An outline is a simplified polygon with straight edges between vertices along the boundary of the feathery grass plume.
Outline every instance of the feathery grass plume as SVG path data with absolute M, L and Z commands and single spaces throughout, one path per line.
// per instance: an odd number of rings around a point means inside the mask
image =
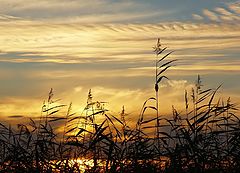
M 158 145 L 158 147 L 160 147 L 159 136 L 160 125 L 159 112 L 159 93 L 158 95 L 159 89 L 159 85 L 161 81 L 165 78 L 166 79 L 168 79 L 164 74 L 172 65 L 173 62 L 177 60 L 167 60 L 166 62 L 166 58 L 168 58 L 173 52 L 172 50 L 159 58 L 159 56 L 166 52 L 167 48 L 167 47 L 162 48 L 161 42 L 159 37 L 156 44 L 153 48 L 156 55 L 155 66 L 155 84 L 156 102 L 156 106 L 155 104 L 156 112 L 156 117 L 157 121 L 156 126 L 156 137 Z

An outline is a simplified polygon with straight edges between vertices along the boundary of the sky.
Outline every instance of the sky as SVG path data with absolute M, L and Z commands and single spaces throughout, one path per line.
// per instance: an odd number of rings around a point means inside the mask
M 0 118 L 35 117 L 40 115 L 42 105 L 50 89 L 54 89 L 55 97 L 61 99 L 60 102 L 66 104 L 73 102 L 73 110 L 78 114 L 86 104 L 88 90 L 91 89 L 95 100 L 108 102 L 108 106 L 112 113 L 119 113 L 123 104 L 131 119 L 137 115 L 144 101 L 154 95 L 154 64 L 155 56 L 152 48 L 156 43 L 157 38 L 161 38 L 162 45 L 175 52 L 169 58 L 178 60 L 166 74 L 171 79 L 162 83 L 160 87 L 160 114 L 167 114 L 173 105 L 181 111 L 184 107 L 184 90 L 193 87 L 198 74 L 202 77 L 202 82 L 205 88 L 215 88 L 222 83 L 218 97 L 230 97 L 233 102 L 240 103 L 240 79 L 240 1 L 232 0 L 186 0 L 182 1 L 176 0 L 92 0 L 87 1 L 83 0 L 0 0 Z

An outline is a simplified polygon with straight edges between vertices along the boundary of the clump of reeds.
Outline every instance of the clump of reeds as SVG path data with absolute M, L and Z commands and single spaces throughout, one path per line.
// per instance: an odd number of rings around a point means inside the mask
M 153 48 L 156 54 L 155 67 L 155 87 L 156 96 L 150 98 L 145 101 L 139 115 L 135 128 L 129 126 L 126 119 L 127 114 L 124 107 L 119 115 L 111 114 L 105 107 L 106 102 L 95 101 L 90 89 L 87 99 L 87 103 L 83 111 L 80 115 L 72 112 L 72 103 L 68 107 L 64 104 L 59 104 L 59 100 L 55 100 L 53 90 L 50 90 L 47 100 L 43 103 L 41 115 L 39 119 L 30 119 L 29 124 L 19 124 L 14 128 L 5 124 L 0 123 L 0 172 L 88 172 L 95 173 L 102 172 L 117 173 L 140 172 L 148 173 L 185 172 L 238 172 L 240 163 L 240 119 L 235 113 L 236 109 L 236 105 L 231 102 L 230 98 L 225 101 L 215 98 L 220 86 L 216 89 L 203 89 L 201 78 L 198 76 L 195 87 L 190 91 L 185 91 L 185 112 L 180 112 L 173 107 L 172 113 L 173 117 L 168 117 L 160 116 L 159 107 L 158 94 L 160 82 L 165 78 L 168 79 L 165 74 L 175 60 L 167 60 L 171 52 L 164 54 L 167 48 L 161 48 L 160 40 L 158 38 L 157 45 Z M 147 120 L 145 115 L 148 110 L 154 110 L 156 116 Z M 61 111 L 67 107 L 65 115 Z M 58 127 L 64 128 L 60 133 Z M 151 106 L 152 101 L 156 103 Z M 151 130 L 153 133 L 146 133 Z

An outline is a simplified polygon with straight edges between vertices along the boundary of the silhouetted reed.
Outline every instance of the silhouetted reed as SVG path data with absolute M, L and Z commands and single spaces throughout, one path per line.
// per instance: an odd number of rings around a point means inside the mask
M 185 111 L 180 112 L 173 107 L 172 110 L 172 117 L 160 115 L 158 94 L 160 82 L 165 78 L 168 79 L 163 73 L 172 67 L 172 63 L 177 60 L 168 60 L 169 55 L 173 52 L 168 52 L 164 55 L 168 48 L 161 48 L 160 40 L 158 38 L 157 45 L 153 48 L 156 54 L 155 69 L 155 88 L 156 96 L 150 98 L 145 101 L 141 110 L 135 127 L 130 127 L 126 120 L 126 111 L 123 105 L 120 115 L 112 115 L 105 107 L 106 102 L 96 101 L 94 99 L 91 90 L 89 90 L 86 106 L 80 115 L 72 112 L 72 104 L 67 105 L 59 104 L 59 100 L 54 100 L 54 94 L 51 88 L 46 102 L 43 103 L 41 115 L 39 119 L 30 119 L 28 124 L 18 124 L 14 128 L 8 125 L 0 123 L 0 172 L 84 172 L 88 173 L 107 172 L 116 173 L 139 172 L 147 173 L 152 172 L 156 173 L 160 172 L 164 173 L 171 172 L 237 172 L 240 168 L 240 120 L 236 113 L 236 105 L 231 102 L 230 98 L 224 101 L 223 99 L 216 99 L 217 92 L 220 87 L 213 89 L 203 89 L 201 78 L 198 76 L 195 87 L 190 91 L 185 91 Z M 154 116 L 146 120 L 145 115 L 148 110 L 154 111 Z M 62 114 L 63 109 L 67 109 L 65 115 Z M 61 127 L 61 133 L 57 128 Z

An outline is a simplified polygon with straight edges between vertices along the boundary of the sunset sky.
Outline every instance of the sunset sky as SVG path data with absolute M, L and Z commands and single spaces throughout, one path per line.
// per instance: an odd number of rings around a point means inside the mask
M 48 91 L 53 87 L 56 98 L 60 98 L 62 103 L 68 104 L 73 101 L 73 110 L 79 113 L 86 103 L 87 91 L 91 88 L 94 99 L 108 102 L 108 107 L 115 113 L 120 112 L 123 104 L 127 111 L 133 115 L 139 113 L 139 109 L 147 98 L 154 95 L 154 64 L 155 56 L 152 49 L 158 37 L 161 38 L 162 45 L 167 47 L 174 52 L 170 58 L 177 59 L 176 65 L 165 74 L 172 80 L 163 82 L 160 88 L 160 108 L 162 113 L 167 113 L 174 104 L 180 111 L 184 102 L 184 90 L 191 88 L 196 80 L 198 74 L 201 75 L 204 86 L 208 88 L 215 88 L 222 83 L 219 97 L 231 97 L 233 102 L 240 102 L 240 1 L 228 0 L 186 0 L 182 1 L 173 0 L 92 0 L 0 0 L 0 112 L 1 118 L 18 115 L 26 117 L 39 116 L 43 100 L 47 98 Z

